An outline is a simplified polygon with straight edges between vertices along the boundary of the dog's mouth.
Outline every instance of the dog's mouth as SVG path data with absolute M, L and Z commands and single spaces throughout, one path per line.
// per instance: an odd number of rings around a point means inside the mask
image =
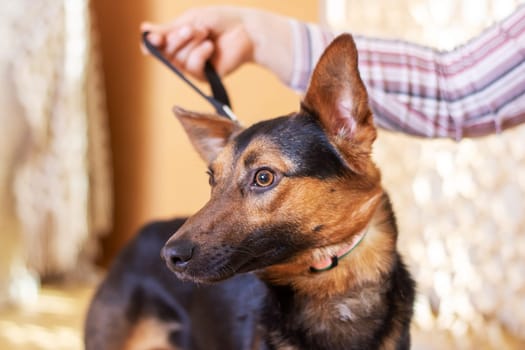
M 200 275 L 202 274 L 196 274 L 190 271 L 184 272 L 180 272 L 174 271 L 174 272 L 178 279 L 184 282 L 192 282 L 198 284 L 208 284 L 217 283 L 225 280 L 229 278 L 233 277 L 234 273 L 227 273 L 219 272 L 212 274 Z
M 286 262 L 291 256 L 285 248 L 277 248 L 255 254 L 244 250 L 235 250 L 227 257 L 223 254 L 218 254 L 214 256 L 209 256 L 201 255 L 189 261 L 185 269 L 181 271 L 172 270 L 180 280 L 203 284 L 216 283 L 232 277 L 237 274 L 253 272 L 275 264 Z
M 202 283 L 211 283 L 221 281 L 240 273 L 245 273 L 263 269 L 273 265 L 286 263 L 300 254 L 308 250 L 317 243 L 316 239 L 300 234 L 300 230 L 288 223 L 281 223 L 260 227 L 244 234 L 242 240 L 236 240 L 217 239 L 213 244 L 209 241 L 197 242 L 188 238 L 184 239 L 174 240 L 169 243 L 165 253 L 172 251 L 181 252 L 186 254 L 175 254 L 175 259 L 165 258 L 171 268 L 181 280 L 192 281 Z
M 228 279 L 237 274 L 244 273 L 248 273 L 257 270 L 256 263 L 252 261 L 248 261 L 237 268 L 228 264 L 217 266 L 211 269 L 199 269 L 197 270 L 191 269 L 181 272 L 172 270 L 179 279 L 186 282 L 191 282 L 201 284 L 206 284 L 217 283 Z
M 168 267 L 174 272 L 178 279 L 186 282 L 190 282 L 206 284 L 219 282 L 227 279 L 239 272 L 237 268 L 229 263 L 227 260 L 220 260 L 218 261 L 212 257 L 210 258 L 200 257 L 196 257 L 187 262 L 186 266 L 182 269 L 174 269 L 168 263 Z

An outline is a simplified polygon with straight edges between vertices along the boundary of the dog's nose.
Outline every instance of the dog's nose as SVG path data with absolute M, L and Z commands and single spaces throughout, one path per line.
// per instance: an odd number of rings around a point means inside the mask
M 184 270 L 189 261 L 192 257 L 194 252 L 195 246 L 191 241 L 186 240 L 177 241 L 171 242 L 165 245 L 162 250 L 162 257 L 170 268 L 175 271 L 180 272 Z

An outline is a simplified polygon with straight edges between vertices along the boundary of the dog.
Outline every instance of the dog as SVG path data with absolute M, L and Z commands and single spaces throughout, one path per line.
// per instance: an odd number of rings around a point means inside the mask
M 120 255 L 96 293 L 89 310 L 86 324 L 85 341 L 87 350 L 125 349 L 408 349 L 410 345 L 410 324 L 413 311 L 415 284 L 396 249 L 397 231 L 394 214 L 387 194 L 381 186 L 380 172 L 371 158 L 372 145 L 377 136 L 364 85 L 358 73 L 356 47 L 350 34 L 343 34 L 335 39 L 324 52 L 315 68 L 299 112 L 258 123 L 244 129 L 234 122 L 218 116 L 191 112 L 176 107 L 174 111 L 198 153 L 208 165 L 211 199 L 191 218 L 153 223 L 145 227 Z

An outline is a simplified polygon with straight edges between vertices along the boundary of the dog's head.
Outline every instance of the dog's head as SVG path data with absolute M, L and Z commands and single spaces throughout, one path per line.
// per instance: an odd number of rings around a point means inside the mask
M 299 112 L 258 123 L 246 129 L 222 117 L 189 112 L 176 108 L 175 112 L 200 156 L 209 164 L 211 195 L 209 202 L 186 222 L 167 242 L 162 253 L 169 266 L 180 278 L 203 282 L 223 280 L 237 273 L 264 269 L 270 266 L 285 264 L 305 265 L 305 272 L 315 255 L 314 250 L 347 242 L 364 229 L 371 217 L 380 188 L 380 175 L 370 156 L 372 144 L 376 137 L 376 131 L 368 104 L 366 91 L 357 69 L 357 51 L 350 35 L 342 35 L 335 39 L 322 56 L 315 69 Z

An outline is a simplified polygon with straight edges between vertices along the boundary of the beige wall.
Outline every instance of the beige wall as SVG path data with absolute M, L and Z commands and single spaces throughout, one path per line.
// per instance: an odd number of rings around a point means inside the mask
M 154 219 L 191 214 L 206 202 L 209 190 L 205 173 L 206 167 L 196 155 L 171 112 L 172 105 L 177 105 L 196 110 L 209 110 L 208 106 L 163 66 L 150 57 L 142 57 L 139 48 L 139 23 L 144 20 L 159 22 L 167 21 L 191 6 L 199 6 L 223 3 L 218 1 L 119 1 L 93 0 L 94 8 L 100 31 L 110 123 L 115 189 L 115 232 L 105 241 L 105 262 L 109 260 L 125 240 L 129 239 L 144 222 Z M 297 108 L 300 99 L 297 95 L 284 87 L 275 77 L 258 67 L 246 66 L 225 80 L 236 113 L 245 125 L 255 121 L 287 113 Z M 317 21 L 317 0 L 259 0 L 255 1 L 231 1 L 227 4 L 259 7 L 306 20 Z

